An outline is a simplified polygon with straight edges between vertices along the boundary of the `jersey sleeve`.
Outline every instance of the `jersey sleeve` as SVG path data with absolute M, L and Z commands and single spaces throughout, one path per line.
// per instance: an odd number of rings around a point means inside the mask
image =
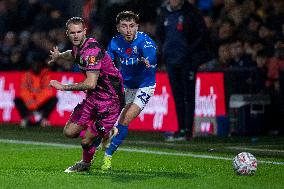
M 157 65 L 157 49 L 156 45 L 154 41 L 148 37 L 146 37 L 144 42 L 143 43 L 143 48 L 142 46 L 143 52 L 143 57 L 148 60 L 151 66 L 152 67 L 156 67 Z
M 92 48 L 85 50 L 84 55 L 83 53 L 83 58 L 86 63 L 86 66 L 85 71 L 96 71 L 101 69 L 102 60 L 104 56 L 104 53 L 100 48 L 96 47 L 97 48 Z

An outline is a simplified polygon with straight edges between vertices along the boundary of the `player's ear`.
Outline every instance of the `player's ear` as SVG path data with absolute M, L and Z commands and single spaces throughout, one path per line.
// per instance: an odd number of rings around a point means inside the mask
M 119 24 L 117 24 L 116 27 L 117 31 L 120 32 L 119 28 Z
M 67 37 L 68 37 L 68 30 L 65 31 L 67 32 L 65 32 Z
M 87 30 L 86 26 L 83 31 L 84 33 L 85 36 L 87 32 Z

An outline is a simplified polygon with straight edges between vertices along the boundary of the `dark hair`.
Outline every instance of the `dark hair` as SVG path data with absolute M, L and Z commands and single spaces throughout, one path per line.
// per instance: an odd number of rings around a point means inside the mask
M 84 20 L 80 17 L 73 17 L 69 19 L 68 20 L 66 23 L 66 29 L 68 29 L 68 26 L 71 24 L 83 24 L 84 27 L 85 23 Z
M 119 13 L 118 12 L 116 19 L 116 24 L 120 24 L 118 23 L 122 20 L 131 21 L 133 19 L 135 23 L 138 23 L 139 21 L 139 15 L 134 13 L 135 12 L 129 11 L 123 11 Z

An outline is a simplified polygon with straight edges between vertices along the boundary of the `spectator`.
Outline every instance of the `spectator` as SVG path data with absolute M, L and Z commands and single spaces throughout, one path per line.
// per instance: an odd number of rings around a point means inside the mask
M 32 58 L 31 67 L 29 71 L 25 72 L 24 76 L 21 79 L 21 88 L 19 97 L 15 97 L 15 105 L 20 114 L 22 118 L 20 127 L 26 127 L 33 115 L 38 113 L 40 116 L 39 122 L 40 126 L 45 127 L 49 125 L 48 118 L 51 112 L 54 108 L 57 102 L 57 98 L 53 96 L 53 92 L 49 85 L 49 79 L 50 81 L 48 70 L 44 66 L 43 62 L 44 60 L 41 54 L 35 53 Z
M 265 23 L 260 26 L 258 34 L 259 38 L 263 41 L 267 48 L 273 49 L 274 44 L 276 35 L 276 31 L 274 30 L 274 26 L 269 23 Z
M 274 27 L 272 28 L 276 30 L 274 31 L 280 31 L 281 29 L 281 24 L 284 23 L 284 4 L 283 0 L 273 0 L 272 2 L 271 0 L 272 8 L 272 9 L 267 16 L 267 23 Z
M 230 54 L 232 59 L 230 64 L 231 64 L 232 67 L 237 68 L 248 68 L 253 66 L 254 65 L 252 62 L 251 57 L 247 54 L 245 53 L 244 44 L 243 40 L 236 38 L 231 41 L 229 49 L 230 49 Z
M 279 83 L 278 78 L 279 80 L 279 75 L 280 71 L 284 70 L 284 48 L 282 47 L 275 49 L 274 55 L 269 62 L 268 69 L 268 77 L 269 81 L 267 82 L 267 86 L 275 90 L 279 90 Z
M 230 66 L 231 57 L 230 52 L 229 43 L 224 43 L 220 45 L 218 49 L 218 65 L 217 63 L 216 68 L 224 69 L 228 69 Z
M 2 56 L 1 60 L 0 61 L 1 64 L 0 69 L 3 70 L 11 70 L 10 62 L 9 62 L 11 54 L 14 48 L 16 48 L 17 44 L 17 36 L 15 32 L 14 32 L 11 31 L 6 33 L 4 39 L 2 43 L 0 43 L 0 53 Z
M 284 48 L 276 48 L 274 52 L 274 56 L 270 59 L 268 67 L 268 75 L 267 73 L 268 80 L 266 84 L 269 90 L 269 93 L 271 101 L 271 109 L 269 110 L 271 123 L 270 133 L 275 135 L 279 134 L 280 131 L 283 124 L 283 117 L 282 119 L 283 111 L 283 107 L 281 107 L 283 104 L 283 100 L 281 94 L 283 94 L 283 91 L 280 91 L 279 79 L 281 73 L 284 69 Z
M 254 83 L 253 88 L 253 92 L 256 93 L 263 93 L 261 94 L 267 93 L 266 83 L 267 79 L 268 65 L 270 57 L 270 55 L 266 49 L 264 49 L 259 51 L 258 51 L 256 55 L 256 71 L 254 75 L 253 74 L 253 79 L 252 83 Z
M 10 54 L 9 59 L 9 64 L 7 65 L 9 68 L 9 70 L 24 70 L 28 68 L 26 64 L 25 63 L 22 51 L 22 49 L 18 48 L 13 48 Z
M 212 35 L 212 41 L 213 49 L 217 50 L 220 44 L 229 41 L 234 35 L 236 27 L 234 21 L 230 19 L 224 19 L 224 20 L 220 22 L 220 26 L 219 24 L 213 32 Z M 215 52 L 216 54 L 218 53 L 216 52 Z
M 230 41 L 229 47 L 230 55 L 230 60 L 231 58 L 229 65 L 230 69 L 229 69 L 231 74 L 233 75 L 233 79 L 239 84 L 234 86 L 235 93 L 250 93 L 252 88 L 248 87 L 251 85 L 251 76 L 256 66 L 255 65 L 252 61 L 250 56 L 249 55 L 245 53 L 243 40 L 238 38 L 235 38 Z
M 180 140 L 185 140 L 186 138 L 191 136 L 194 116 L 195 102 L 195 83 L 196 75 L 199 65 L 209 60 L 209 54 L 205 46 L 205 39 L 208 34 L 206 26 L 203 17 L 197 9 L 191 4 L 183 0 L 170 0 L 169 3 L 164 6 L 160 7 L 156 36 L 159 38 L 160 46 L 162 46 L 162 50 L 163 58 L 165 62 L 176 106 L 176 109 L 178 120 L 179 131 L 175 135 L 175 137 L 169 139 Z
M 238 35 L 240 36 L 244 36 L 243 38 L 247 39 L 248 40 L 254 40 L 258 38 L 258 32 L 260 27 L 262 23 L 262 19 L 257 15 L 256 14 L 252 14 L 245 20 L 244 21 L 241 25 L 239 29 L 240 34 Z

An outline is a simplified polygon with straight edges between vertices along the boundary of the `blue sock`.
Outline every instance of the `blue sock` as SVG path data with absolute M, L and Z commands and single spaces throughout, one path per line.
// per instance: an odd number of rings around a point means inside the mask
M 114 137 L 112 138 L 111 143 L 109 147 L 109 148 L 106 149 L 105 154 L 109 156 L 112 156 L 113 154 L 122 143 L 123 141 L 126 137 L 128 133 L 128 126 L 124 126 L 124 125 L 119 124 L 115 127 L 118 129 L 118 134 Z

